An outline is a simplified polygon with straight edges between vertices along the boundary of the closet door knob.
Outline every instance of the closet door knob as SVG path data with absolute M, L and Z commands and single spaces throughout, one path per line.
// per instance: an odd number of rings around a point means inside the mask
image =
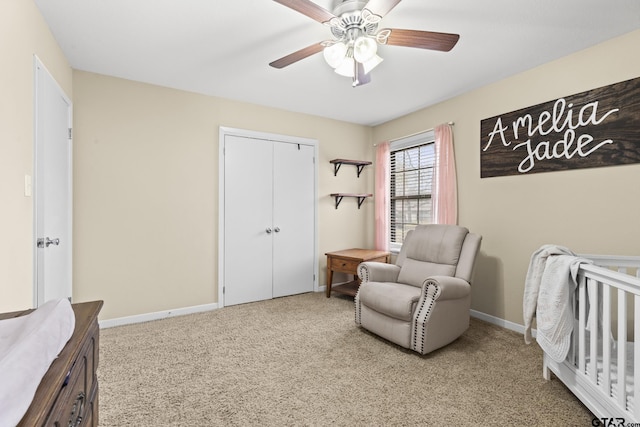
M 272 230 L 269 226 L 267 229 L 266 227 L 266 233 L 269 234 L 273 231 Z
M 279 227 L 275 227 L 274 230 L 276 232 L 280 232 L 280 228 Z

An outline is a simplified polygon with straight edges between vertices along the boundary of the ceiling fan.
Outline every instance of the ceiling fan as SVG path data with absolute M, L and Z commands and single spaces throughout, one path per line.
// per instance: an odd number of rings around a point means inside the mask
M 333 13 L 309 0 L 273 0 L 330 27 L 333 39 L 313 44 L 270 63 L 272 67 L 280 69 L 322 51 L 326 62 L 339 74 L 352 78 L 352 86 L 356 87 L 370 82 L 370 71 L 383 60 L 377 53 L 377 44 L 411 47 L 448 52 L 454 47 L 460 36 L 456 34 L 415 30 L 386 28 L 378 31 L 378 25 L 383 17 L 395 7 L 401 0 L 334 0 Z

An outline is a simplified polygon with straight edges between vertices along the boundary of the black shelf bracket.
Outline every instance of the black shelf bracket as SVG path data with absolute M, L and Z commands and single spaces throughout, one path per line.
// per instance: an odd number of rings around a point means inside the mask
M 336 195 L 335 198 L 335 209 L 338 209 L 338 207 L 342 200 L 344 196 L 338 195 Z
M 372 196 L 372 194 L 362 194 L 340 193 L 333 193 L 329 195 L 336 198 L 335 199 L 335 209 L 337 209 L 344 197 L 352 197 L 357 199 L 358 207 L 359 210 L 365 199 Z
M 356 166 L 357 170 L 357 177 L 359 178 L 365 166 L 373 164 L 369 161 L 352 160 L 342 159 L 335 159 L 330 161 L 330 163 L 334 164 L 334 176 L 336 176 L 342 164 L 348 164 Z

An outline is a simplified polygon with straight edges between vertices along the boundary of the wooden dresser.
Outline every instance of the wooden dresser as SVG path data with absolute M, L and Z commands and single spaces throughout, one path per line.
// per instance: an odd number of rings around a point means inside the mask
M 31 405 L 18 426 L 22 427 L 51 426 L 59 427 L 98 426 L 98 381 L 96 373 L 98 364 L 99 336 L 98 314 L 103 304 L 102 300 L 71 305 L 75 314 L 75 329 L 72 336 L 46 373 L 37 389 Z M 0 320 L 27 314 L 33 310 L 0 314 Z

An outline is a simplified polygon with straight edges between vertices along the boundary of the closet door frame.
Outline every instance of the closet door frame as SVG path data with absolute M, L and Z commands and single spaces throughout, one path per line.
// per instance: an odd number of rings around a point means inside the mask
M 219 308 L 224 307 L 224 292 L 225 240 L 225 147 L 225 138 L 227 135 L 268 140 L 276 142 L 282 142 L 306 145 L 313 147 L 315 161 L 313 165 L 314 186 L 314 205 L 313 209 L 314 213 L 313 236 L 314 236 L 313 255 L 314 260 L 313 285 L 314 292 L 319 292 L 318 275 L 318 160 L 318 140 L 301 137 L 268 133 L 242 129 L 220 126 L 219 131 L 219 149 L 218 200 L 218 273 L 217 288 L 218 300 L 217 304 Z

